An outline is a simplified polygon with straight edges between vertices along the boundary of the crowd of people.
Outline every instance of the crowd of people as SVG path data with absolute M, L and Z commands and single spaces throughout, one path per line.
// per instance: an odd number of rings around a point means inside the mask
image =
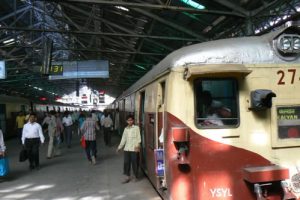
M 36 169 L 40 170 L 39 153 L 40 145 L 45 143 L 46 140 L 48 143 L 46 158 L 50 159 L 61 155 L 61 145 L 64 144 L 67 148 L 71 148 L 72 144 L 72 135 L 77 134 L 80 138 L 84 138 L 85 142 L 85 151 L 87 159 L 92 165 L 96 165 L 97 151 L 97 145 L 96 140 L 100 129 L 103 133 L 104 144 L 109 147 L 112 147 L 111 138 L 113 130 L 117 128 L 114 124 L 110 113 L 106 111 L 102 112 L 92 111 L 88 112 L 84 111 L 77 111 L 73 112 L 67 111 L 61 113 L 53 110 L 42 115 L 34 113 L 32 112 L 25 116 L 23 112 L 20 112 L 16 118 L 16 126 L 18 133 L 18 137 L 23 149 L 27 152 L 30 170 Z M 116 150 L 117 154 L 122 149 L 124 149 L 124 171 L 125 179 L 122 183 L 127 183 L 131 180 L 130 175 L 131 168 L 132 166 L 135 181 L 138 177 L 138 154 L 140 150 L 141 137 L 139 127 L 134 124 L 134 116 L 130 114 L 127 118 L 127 125 L 124 130 L 121 141 Z M 0 156 L 4 156 L 6 149 L 1 128 L 0 131 Z

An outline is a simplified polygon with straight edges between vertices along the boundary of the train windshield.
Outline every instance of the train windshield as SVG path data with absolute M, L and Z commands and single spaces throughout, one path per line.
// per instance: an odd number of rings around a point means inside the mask
M 239 124 L 238 111 L 238 99 L 237 80 L 229 78 L 219 79 L 200 78 L 195 80 L 194 84 L 195 92 L 195 101 L 196 125 L 200 128 L 226 128 L 235 127 Z

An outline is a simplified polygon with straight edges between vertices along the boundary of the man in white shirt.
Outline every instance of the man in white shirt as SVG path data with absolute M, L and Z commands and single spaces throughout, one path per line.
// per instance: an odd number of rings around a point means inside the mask
M 111 129 L 113 125 L 113 122 L 111 118 L 110 117 L 108 112 L 105 112 L 104 116 L 105 116 L 101 121 L 101 125 L 103 128 L 104 137 L 104 141 L 106 146 L 110 146 L 111 144 Z
M 67 144 L 68 148 L 72 147 L 71 146 L 72 134 L 72 129 L 73 121 L 71 116 L 68 111 L 65 111 L 64 114 L 64 118 L 63 116 L 62 123 L 63 123 L 66 136 Z
M 29 122 L 24 125 L 22 135 L 22 143 L 25 148 L 27 151 L 28 156 L 29 160 L 29 169 L 31 170 L 35 168 L 38 169 L 40 168 L 39 163 L 39 151 L 40 141 L 43 145 L 45 139 L 42 130 L 41 126 L 36 121 L 36 115 L 35 113 L 31 113 L 29 117 Z
M 0 156 L 5 156 L 5 152 L 6 148 L 4 141 L 3 133 L 1 129 L 0 130 Z

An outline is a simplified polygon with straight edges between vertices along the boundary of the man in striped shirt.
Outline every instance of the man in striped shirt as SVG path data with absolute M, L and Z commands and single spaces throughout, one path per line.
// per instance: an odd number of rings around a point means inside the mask
M 81 128 L 81 130 L 83 134 L 83 136 L 86 142 L 86 154 L 89 161 L 94 165 L 96 164 L 96 129 L 99 130 L 99 128 L 98 124 L 92 117 L 92 113 L 89 113 L 88 117 L 87 118 L 84 122 Z

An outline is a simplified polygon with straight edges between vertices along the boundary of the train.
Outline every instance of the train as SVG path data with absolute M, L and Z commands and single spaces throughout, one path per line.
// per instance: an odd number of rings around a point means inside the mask
M 2 130 L 5 138 L 11 138 L 17 136 L 16 124 L 15 123 L 16 117 L 21 110 L 24 114 L 31 112 L 30 111 L 36 112 L 41 118 L 43 116 L 44 112 L 47 112 L 51 110 L 55 110 L 58 111 L 63 112 L 66 110 L 72 111 L 79 110 L 79 107 L 74 105 L 67 104 L 63 104 L 58 102 L 49 103 L 45 103 L 38 101 L 33 101 L 29 99 L 15 96 L 4 95 L 0 95 L 0 127 Z
M 131 86 L 110 105 L 109 109 L 115 110 L 115 116 L 120 123 L 119 127 L 126 127 L 126 114 L 134 114 L 136 124 L 140 126 L 141 136 L 140 165 L 151 182 L 163 199 L 182 200 L 280 200 L 300 199 L 300 92 L 300 51 L 300 29 L 296 26 L 288 26 L 263 35 L 223 39 L 195 44 L 181 48 L 171 53 L 156 65 L 146 74 Z M 226 110 L 228 114 L 223 116 L 221 110 Z M 210 100 L 206 100 L 208 91 Z

